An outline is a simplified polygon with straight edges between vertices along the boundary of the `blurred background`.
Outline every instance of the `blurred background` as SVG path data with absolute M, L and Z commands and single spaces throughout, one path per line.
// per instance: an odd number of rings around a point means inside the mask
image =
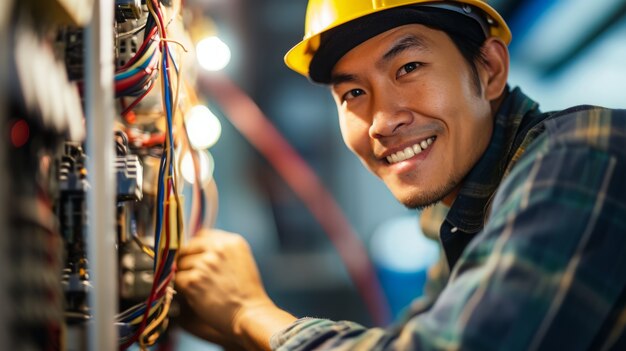
M 0 55 L 0 110 L 4 115 L 0 148 L 0 228 L 0 265 L 0 349 L 23 350 L 70 350 L 136 348 L 137 339 L 157 349 L 212 350 L 216 347 L 174 330 L 178 304 L 171 303 L 174 257 L 181 237 L 207 225 L 242 234 L 250 243 L 269 294 L 279 306 L 296 315 L 351 320 L 369 326 L 390 324 L 410 301 L 421 294 L 427 267 L 439 258 L 437 243 L 425 238 L 418 225 L 420 214 L 397 203 L 381 182 L 367 172 L 342 143 L 334 104 L 327 88 L 313 84 L 284 66 L 283 55 L 302 38 L 307 0 L 1 0 L 0 9 Z M 626 105 L 626 0 L 491 0 L 491 4 L 501 13 L 512 29 L 510 86 L 519 86 L 547 112 L 585 103 L 623 109 Z M 175 218 L 178 225 L 164 225 L 163 218 Z M 164 166 L 173 159 L 181 162 L 174 167 Z M 183 175 L 174 181 L 174 168 Z
M 360 239 L 366 246 L 377 268 L 392 266 L 405 273 L 420 266 L 415 261 L 416 251 L 392 244 L 394 240 L 407 240 L 407 237 L 383 234 L 415 231 L 419 214 L 398 204 L 381 183 L 366 171 L 344 146 L 340 136 L 334 104 L 326 88 L 312 84 L 283 65 L 283 54 L 302 38 L 306 0 L 193 0 L 186 5 L 198 8 L 216 25 L 217 34 L 230 48 L 232 54 L 230 62 L 223 71 L 253 99 L 267 117 L 306 161 L 335 199 Z M 222 122 L 222 136 L 211 152 L 215 160 L 214 176 L 219 190 L 219 210 L 216 227 L 240 233 L 249 240 L 259 264 L 267 289 L 278 305 L 298 316 L 311 316 L 353 320 L 371 326 L 373 321 L 327 234 L 305 205 L 271 165 L 233 125 L 221 105 L 205 89 L 204 94 L 207 104 Z M 512 29 L 510 86 L 519 86 L 546 111 L 582 104 L 592 104 L 618 108 L 626 107 L 626 0 L 495 0 L 490 2 L 502 15 Z

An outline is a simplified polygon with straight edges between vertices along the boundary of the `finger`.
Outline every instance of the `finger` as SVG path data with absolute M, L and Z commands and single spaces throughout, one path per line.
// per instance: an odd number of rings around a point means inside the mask
M 210 233 L 215 229 L 210 228 L 202 227 L 204 228 L 200 228 L 195 234 L 194 237 L 201 237 L 205 236 L 210 235 Z
M 226 238 L 234 234 L 227 232 L 221 230 L 204 228 L 178 251 L 180 255 L 187 255 L 200 253 L 206 251 L 209 247 L 214 247 L 215 243 L 222 241 Z
M 180 255 L 177 261 L 177 271 L 179 272 L 191 270 L 197 268 L 198 262 L 202 261 L 202 256 L 206 254 L 206 251 L 201 253 L 197 253 L 184 255 Z
M 203 252 L 207 250 L 210 246 L 210 242 L 203 237 L 194 237 L 188 242 L 180 248 L 179 252 L 179 256 L 184 256 L 198 254 Z
M 212 248 L 219 248 L 225 245 L 227 246 L 238 240 L 244 239 L 238 234 L 216 229 L 204 229 L 200 235 L 194 237 L 184 246 L 180 249 L 179 254 L 183 256 L 201 253 L 207 251 Z
M 204 271 L 214 271 L 220 261 L 220 253 L 217 251 L 205 251 L 200 253 L 182 256 L 179 257 L 177 261 L 177 271 L 183 271 L 197 270 Z
M 231 232 L 215 228 L 202 228 L 195 236 L 195 237 L 202 238 L 206 238 L 221 239 L 226 237 L 230 237 L 238 234 Z
M 197 271 L 184 271 L 176 274 L 175 278 L 175 282 L 176 290 L 181 292 L 187 297 L 193 297 L 199 294 L 202 290 L 199 285 L 200 278 Z

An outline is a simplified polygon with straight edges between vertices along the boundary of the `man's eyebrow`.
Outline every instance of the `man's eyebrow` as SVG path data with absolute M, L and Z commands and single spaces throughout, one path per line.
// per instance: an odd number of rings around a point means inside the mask
M 428 45 L 426 40 L 420 36 L 417 36 L 413 34 L 407 34 L 396 41 L 393 45 L 383 56 L 376 65 L 381 65 L 385 63 L 402 52 L 406 50 L 415 48 L 426 51 L 429 51 Z M 350 74 L 338 73 L 332 75 L 330 82 L 330 86 L 335 86 L 343 83 L 347 83 L 357 81 L 357 76 Z
M 383 56 L 379 61 L 379 64 L 383 64 L 390 60 L 402 52 L 406 50 L 416 48 L 421 50 L 428 51 L 428 45 L 426 44 L 426 40 L 421 37 L 412 34 L 408 34 L 397 41 Z
M 330 86 L 335 86 L 344 83 L 353 82 L 357 80 L 356 76 L 351 74 L 345 74 L 339 73 L 337 74 L 333 74 L 330 81 Z

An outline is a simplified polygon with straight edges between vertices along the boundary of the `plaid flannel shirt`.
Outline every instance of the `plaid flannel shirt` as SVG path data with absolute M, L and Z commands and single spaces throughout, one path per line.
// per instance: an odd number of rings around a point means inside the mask
M 303 317 L 271 339 L 272 348 L 280 350 L 558 350 L 626 350 L 626 110 L 613 110 L 589 106 L 581 106 L 559 112 L 541 113 L 537 104 L 516 89 L 509 93 L 496 114 L 494 132 L 488 149 L 466 178 L 459 193 L 440 227 L 440 238 L 451 273 L 447 283 L 429 291 L 430 295 L 414 303 L 404 319 L 387 328 L 366 328 L 356 323 Z

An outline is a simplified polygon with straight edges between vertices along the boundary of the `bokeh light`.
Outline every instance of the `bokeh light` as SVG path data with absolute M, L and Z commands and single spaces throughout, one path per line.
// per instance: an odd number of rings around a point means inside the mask
M 219 38 L 215 36 L 210 36 L 200 41 L 196 46 L 196 53 L 198 61 L 201 67 L 209 71 L 218 71 L 224 69 L 230 61 L 231 57 L 231 51 L 227 44 L 225 43 Z
M 191 108 L 186 115 L 186 127 L 190 142 L 195 149 L 206 149 L 212 147 L 220 139 L 222 128 L 219 120 L 206 106 L 198 105 Z
M 197 151 L 200 171 L 201 184 L 205 184 L 212 180 L 213 173 L 214 169 L 214 161 L 212 156 L 207 150 L 201 150 Z M 190 184 L 194 184 L 196 180 L 194 164 L 191 152 L 187 150 L 184 154 L 181 161 L 181 172 L 183 177 L 186 182 Z

